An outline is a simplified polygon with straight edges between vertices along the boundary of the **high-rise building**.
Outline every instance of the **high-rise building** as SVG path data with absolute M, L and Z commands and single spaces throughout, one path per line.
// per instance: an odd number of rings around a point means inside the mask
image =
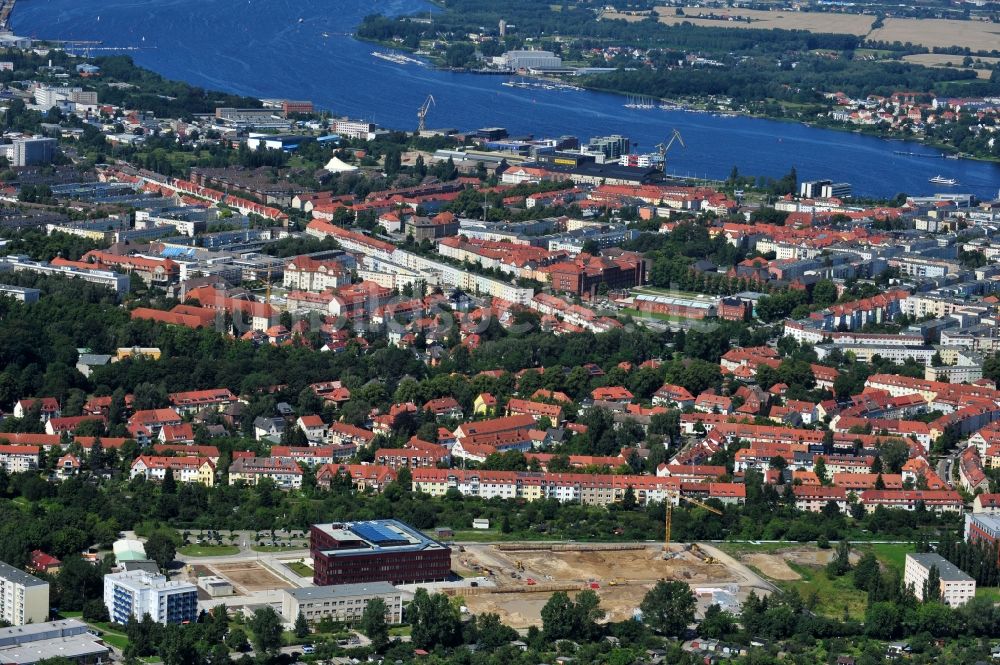
M 38 137 L 34 138 L 23 138 L 14 140 L 10 160 L 12 166 L 20 167 L 51 163 L 54 159 L 57 143 L 57 139 Z
M 10 565 L 0 562 L 0 619 L 14 626 L 47 621 L 49 610 L 49 584 L 44 581 Z
M 587 148 L 587 152 L 597 154 L 602 154 L 607 162 L 619 160 L 621 157 L 630 153 L 631 145 L 629 138 L 618 134 L 604 137 L 592 137 L 589 142 Z
M 104 575 L 104 601 L 112 621 L 116 623 L 125 624 L 131 615 L 140 620 L 147 613 L 157 623 L 170 624 L 192 622 L 197 619 L 197 587 L 190 583 L 168 580 L 165 576 L 142 570 L 124 572 Z

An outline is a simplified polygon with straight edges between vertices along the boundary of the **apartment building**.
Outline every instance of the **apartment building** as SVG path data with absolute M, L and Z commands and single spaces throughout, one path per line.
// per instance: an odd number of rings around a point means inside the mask
M 963 606 L 975 596 L 976 588 L 975 580 L 946 559 L 935 553 L 915 553 L 906 555 L 904 574 L 904 585 L 911 588 L 917 599 L 921 601 L 925 599 L 925 588 L 931 569 L 936 568 L 940 578 L 939 594 L 942 601 L 953 608 Z M 933 589 L 927 589 L 927 593 L 934 593 Z
M 180 456 L 176 457 L 140 455 L 132 464 L 130 474 L 131 479 L 141 475 L 148 480 L 158 481 L 162 482 L 169 471 L 177 482 L 201 484 L 211 488 L 215 481 L 215 465 L 211 459 L 195 456 Z
M 104 575 L 104 601 L 113 623 L 126 624 L 130 616 L 139 619 L 145 614 L 149 614 L 153 621 L 164 624 L 177 624 L 197 621 L 198 612 L 197 603 L 197 587 L 190 583 L 178 581 L 169 581 L 165 576 L 141 570 Z
M 6 445 L 0 444 L 0 468 L 5 469 L 9 473 L 20 473 L 32 470 L 38 468 L 39 452 L 39 447 L 34 445 Z
M 43 622 L 48 619 L 49 609 L 49 583 L 44 581 L 6 563 L 0 562 L 0 620 L 14 626 Z
M 234 485 L 241 482 L 254 486 L 263 478 L 270 478 L 280 489 L 299 489 L 302 485 L 302 471 L 297 463 L 284 458 L 270 457 L 251 457 L 235 457 L 229 468 L 229 484 Z

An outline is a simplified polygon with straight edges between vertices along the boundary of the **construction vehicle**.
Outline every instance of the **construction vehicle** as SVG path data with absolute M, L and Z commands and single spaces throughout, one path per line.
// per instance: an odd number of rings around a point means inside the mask
M 418 123 L 418 132 L 424 132 L 426 128 L 425 120 L 430 108 L 436 104 L 433 95 L 429 95 L 425 101 L 417 111 Z
M 665 536 L 663 548 L 664 558 L 670 558 L 671 530 L 672 514 L 673 504 L 668 498 L 665 503 Z M 693 498 L 678 494 L 679 499 L 705 509 L 713 513 L 722 516 L 723 512 L 699 500 Z
M 524 567 L 523 563 L 519 560 L 516 560 L 515 563 L 516 569 L 519 571 L 524 571 Z
M 675 128 L 673 130 L 669 140 L 667 143 L 661 143 L 656 146 L 660 157 L 660 165 L 661 171 L 666 172 L 666 155 L 676 140 L 678 141 L 682 147 L 686 149 L 686 145 L 679 131 Z
M 691 546 L 689 551 L 695 556 L 705 563 L 708 564 L 712 564 L 717 563 L 714 557 L 710 556 L 705 552 L 694 542 Z

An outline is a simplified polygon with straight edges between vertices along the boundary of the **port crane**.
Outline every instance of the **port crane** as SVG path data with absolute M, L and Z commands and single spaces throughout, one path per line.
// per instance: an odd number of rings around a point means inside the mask
M 665 536 L 663 548 L 665 558 L 669 556 L 671 539 L 671 534 L 672 514 L 673 504 L 668 498 L 665 503 Z M 705 509 L 720 516 L 725 513 L 699 500 L 682 495 L 678 495 L 679 499 Z
M 425 101 L 417 111 L 418 123 L 418 131 L 423 132 L 426 128 L 425 119 L 431 107 L 435 105 L 436 103 L 433 95 L 429 95 Z
M 675 127 L 669 139 L 666 143 L 661 143 L 656 146 L 660 157 L 660 166 L 662 171 L 666 172 L 666 154 L 671 148 L 675 141 L 679 142 L 682 147 L 686 149 L 686 145 L 679 131 Z

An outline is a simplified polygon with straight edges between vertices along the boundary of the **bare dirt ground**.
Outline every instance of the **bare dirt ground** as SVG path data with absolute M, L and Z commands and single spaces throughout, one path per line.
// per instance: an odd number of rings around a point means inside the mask
M 872 31 L 868 38 L 875 40 L 908 42 L 929 47 L 967 46 L 974 51 L 989 51 L 1000 47 L 1000 25 L 979 21 L 969 21 L 937 19 L 886 18 L 883 27 Z M 960 63 L 962 57 L 950 56 Z
M 244 594 L 260 591 L 267 591 L 287 587 L 288 585 L 285 581 L 279 578 L 259 564 L 252 562 L 224 563 L 212 564 L 211 568 L 219 575 L 230 580 Z
M 764 575 L 774 580 L 787 581 L 799 580 L 801 576 L 791 568 L 788 564 L 781 556 L 777 555 L 761 553 L 754 553 L 742 557 L 745 562 L 761 571 Z
M 529 592 L 513 594 L 483 594 L 465 597 L 465 604 L 473 614 L 487 613 L 491 612 L 499 614 L 505 622 L 515 628 L 526 628 L 532 625 L 540 625 L 540 611 L 552 594 L 548 592 Z M 622 621 L 632 617 L 634 608 L 638 606 L 646 592 L 653 587 L 653 583 L 643 585 L 607 587 L 596 590 L 601 602 L 601 606 L 605 611 L 605 621 Z M 571 592 L 569 596 L 575 596 L 577 592 Z
M 715 558 L 716 562 L 708 563 L 689 552 L 676 553 L 673 559 L 663 560 L 660 546 L 644 546 L 639 549 L 599 551 L 502 550 L 490 545 L 466 545 L 466 552 L 455 555 L 453 569 L 465 576 L 486 575 L 484 569 L 490 570 L 489 578 L 498 589 L 478 588 L 455 592 L 462 596 L 471 613 L 496 612 L 508 624 L 520 629 L 539 622 L 541 609 L 555 590 L 565 590 L 572 595 L 594 584 L 607 620 L 618 621 L 630 618 L 648 591 L 661 579 L 683 581 L 695 588 L 714 587 L 732 583 L 739 586 L 743 597 L 752 589 L 766 593 L 770 586 L 747 567 L 709 546 L 702 546 L 706 554 Z M 528 578 L 536 583 L 527 585 Z

